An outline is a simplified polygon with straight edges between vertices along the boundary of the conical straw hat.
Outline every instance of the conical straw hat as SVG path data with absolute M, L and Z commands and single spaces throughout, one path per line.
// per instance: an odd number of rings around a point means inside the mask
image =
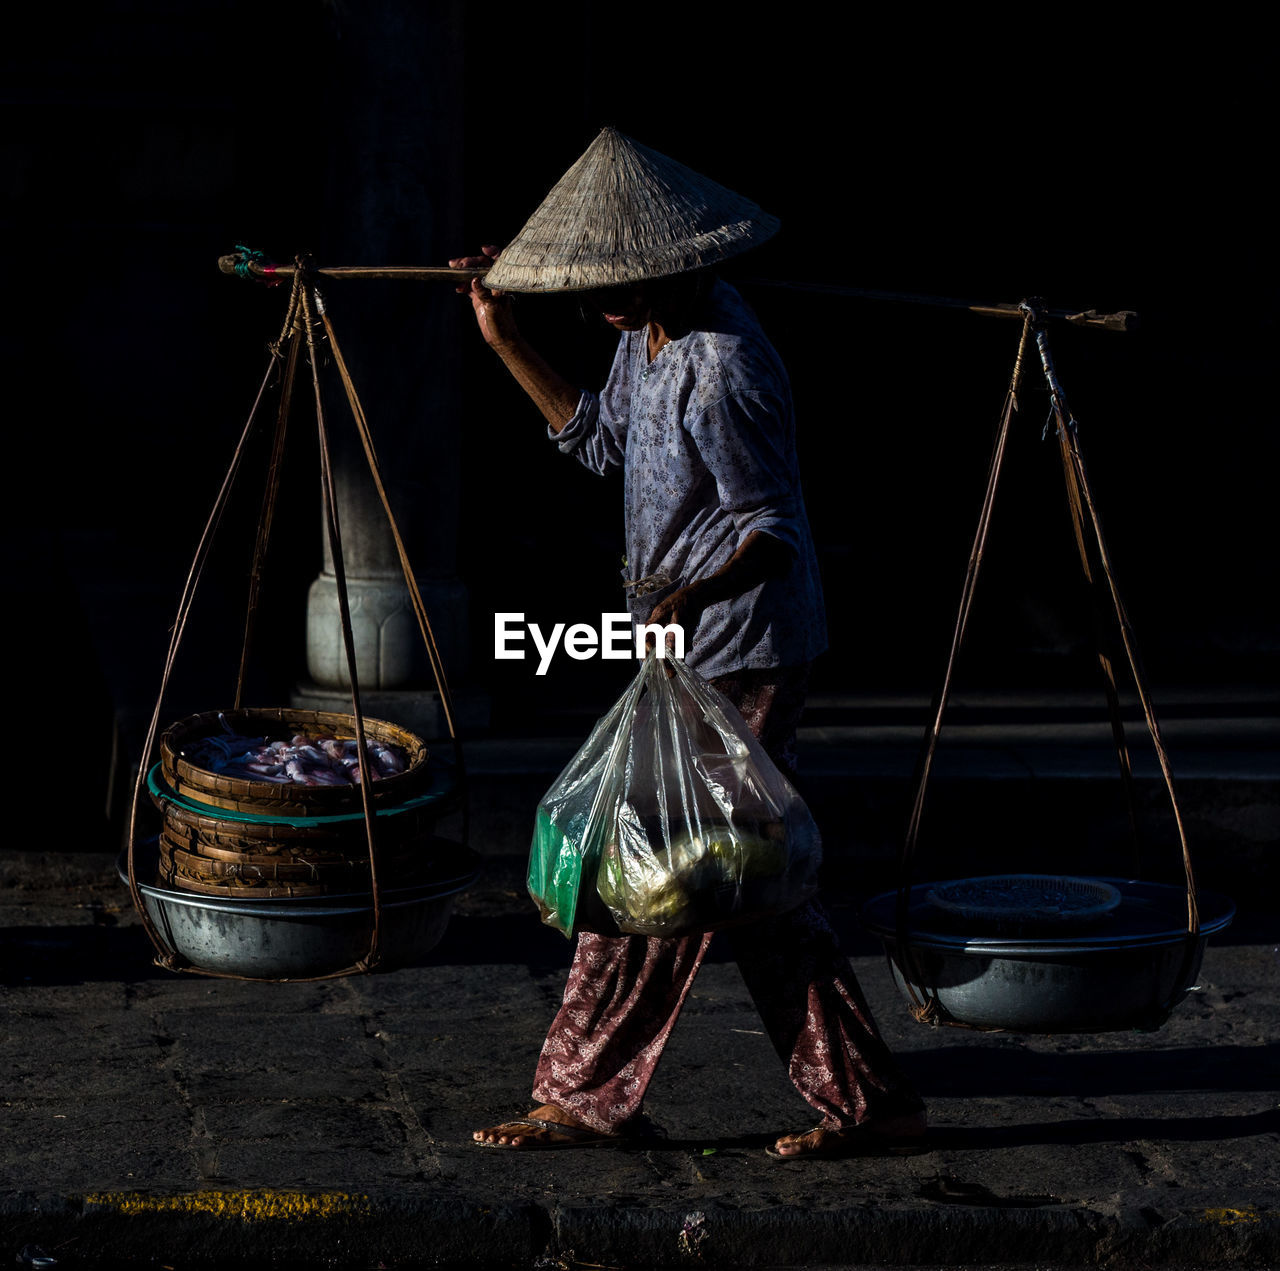
M 752 202 L 667 157 L 607 127 L 552 189 L 484 279 L 488 287 L 517 292 L 571 291 L 609 287 L 684 272 L 720 262 L 770 238 L 780 223 Z

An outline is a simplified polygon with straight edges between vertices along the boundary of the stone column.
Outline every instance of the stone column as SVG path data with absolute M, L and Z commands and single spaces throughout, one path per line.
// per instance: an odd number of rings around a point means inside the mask
M 312 249 L 319 264 L 443 264 L 461 242 L 462 55 L 460 3 L 424 5 L 395 0 L 387 4 L 337 11 L 329 65 L 316 68 L 317 123 L 332 137 L 323 242 Z M 424 598 L 455 704 L 455 723 L 461 730 L 487 721 L 487 702 L 465 688 L 468 640 L 465 587 L 456 576 L 458 522 L 460 395 L 458 298 L 447 284 L 376 280 L 323 284 L 321 290 L 341 348 L 367 415 L 391 502 Z M 329 366 L 323 376 L 362 705 L 369 716 L 388 718 L 432 738 L 447 733 L 393 541 L 336 375 Z M 308 682 L 299 686 L 293 704 L 316 709 L 350 710 L 350 695 L 333 564 L 326 540 L 324 568 L 309 590 L 307 621 Z

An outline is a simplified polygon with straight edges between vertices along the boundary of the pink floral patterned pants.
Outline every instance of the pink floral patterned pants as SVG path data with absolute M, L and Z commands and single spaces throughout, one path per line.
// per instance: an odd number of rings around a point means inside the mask
M 921 1100 L 900 1072 L 878 1032 L 855 977 L 820 907 L 813 902 L 788 913 L 726 931 L 743 977 L 772 1042 L 801 1096 L 819 1112 L 824 1127 L 843 1127 L 923 1108 Z M 644 1095 L 712 938 L 709 934 L 672 939 L 580 933 L 563 1000 L 543 1046 L 535 1077 L 533 1099 L 560 1107 L 591 1128 L 605 1133 L 621 1131 L 640 1114 Z M 809 677 L 807 667 L 743 672 L 711 681 L 738 707 L 750 728 L 785 773 L 795 771 L 790 755 Z

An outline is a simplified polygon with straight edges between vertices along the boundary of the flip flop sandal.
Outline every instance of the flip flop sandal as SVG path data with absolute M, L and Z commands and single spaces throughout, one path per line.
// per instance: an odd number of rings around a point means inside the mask
M 476 1140 L 476 1146 L 518 1151 L 597 1147 L 612 1145 L 624 1145 L 630 1141 L 632 1136 L 600 1133 L 584 1126 L 570 1125 L 555 1121 L 529 1117 L 502 1122 L 503 1126 L 518 1130 L 522 1128 L 540 1129 L 564 1136 L 560 1141 L 528 1140 L 520 1145 Z
M 834 1139 L 829 1137 L 824 1141 L 824 1145 L 812 1150 L 789 1154 L 780 1153 L 772 1143 L 764 1148 L 766 1155 L 775 1160 L 794 1161 L 809 1159 L 841 1159 L 872 1156 L 906 1156 L 927 1153 L 930 1149 L 925 1135 L 898 1137 L 880 1134 L 874 1131 L 855 1128 Z

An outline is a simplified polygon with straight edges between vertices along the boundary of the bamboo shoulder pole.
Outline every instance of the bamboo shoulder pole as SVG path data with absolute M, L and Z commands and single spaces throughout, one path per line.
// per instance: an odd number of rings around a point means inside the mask
M 308 270 L 310 274 L 331 278 L 378 278 L 465 283 L 486 273 L 488 268 L 458 269 L 442 267 L 382 266 L 378 267 L 315 267 Z M 240 254 L 220 256 L 218 263 L 219 270 L 226 274 L 253 278 L 268 282 L 293 278 L 299 267 L 249 259 Z
M 1022 319 L 1025 312 L 1023 304 L 987 304 L 952 298 L 858 288 L 841 285 L 751 277 L 743 280 L 746 284 L 799 291 L 967 310 L 979 316 Z M 309 267 L 307 273 L 328 278 L 372 279 L 376 278 L 464 283 L 487 274 L 489 266 L 459 269 L 447 267 L 380 266 Z M 220 272 L 270 283 L 293 278 L 299 266 L 277 264 L 264 260 L 260 253 L 241 248 L 234 254 L 221 256 L 218 261 Z M 1127 310 L 1104 314 L 1093 310 L 1076 311 L 1046 308 L 1037 301 L 1037 312 L 1040 319 L 1060 320 L 1084 328 L 1122 332 L 1136 328 L 1138 314 Z
M 965 310 L 982 316 L 1021 319 L 1026 312 L 1023 304 L 988 304 L 953 298 L 857 288 L 843 285 L 781 280 L 759 277 L 753 277 L 742 281 L 755 285 L 810 292 Z M 1138 316 L 1134 311 L 1123 310 L 1112 313 L 1100 313 L 1093 309 L 1082 311 L 1046 308 L 1037 300 L 1036 305 L 1038 318 L 1065 321 L 1073 325 L 1094 329 L 1124 332 L 1136 329 Z

